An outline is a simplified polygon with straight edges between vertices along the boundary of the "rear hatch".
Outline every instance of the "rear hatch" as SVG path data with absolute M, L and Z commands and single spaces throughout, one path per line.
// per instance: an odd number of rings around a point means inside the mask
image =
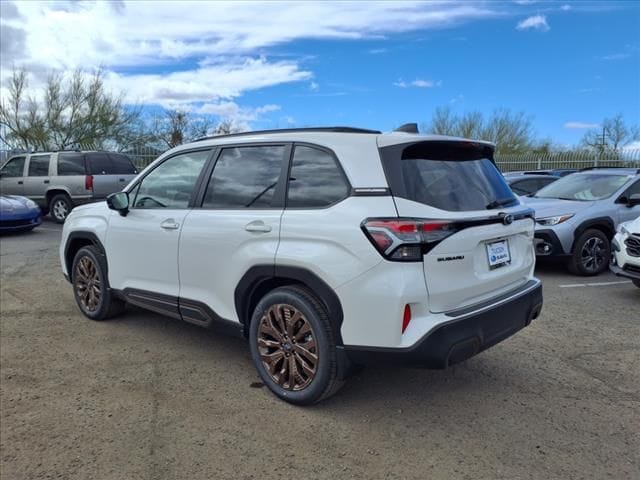
M 124 154 L 101 152 L 91 152 L 86 154 L 87 169 L 92 177 L 93 185 L 93 193 L 96 198 L 103 198 L 112 193 L 122 190 L 137 174 L 137 170 L 129 158 Z
M 521 205 L 492 161 L 493 147 L 489 144 L 464 141 L 448 141 L 438 140 L 397 144 L 379 148 L 385 171 L 400 219 L 415 223 L 415 232 L 419 232 L 422 259 L 431 312 L 443 312 L 484 302 L 521 286 L 530 279 L 535 261 L 532 244 L 534 225 L 532 209 Z

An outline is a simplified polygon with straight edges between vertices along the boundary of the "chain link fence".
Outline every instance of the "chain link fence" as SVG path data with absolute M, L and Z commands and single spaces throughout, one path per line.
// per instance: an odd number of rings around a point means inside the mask
M 545 153 L 529 152 L 514 154 L 496 154 L 495 158 L 497 166 L 504 172 L 526 170 L 532 170 L 563 168 L 572 168 L 579 169 L 591 167 L 631 167 L 640 169 L 640 149 L 635 150 L 624 150 L 620 153 L 606 154 L 601 154 L 585 151 L 550 152 Z M 120 151 L 129 156 L 136 167 L 141 169 L 147 166 L 163 153 L 163 149 L 148 147 L 133 147 Z M 0 166 L 10 156 L 17 152 L 7 151 L 0 151 Z

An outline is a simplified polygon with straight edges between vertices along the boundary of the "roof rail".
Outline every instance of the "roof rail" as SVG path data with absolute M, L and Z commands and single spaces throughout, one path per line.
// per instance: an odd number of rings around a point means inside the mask
M 201 137 L 195 140 L 195 142 L 213 139 L 234 137 L 254 135 L 264 134 L 281 133 L 312 132 L 324 132 L 347 133 L 372 134 L 381 134 L 382 131 L 350 127 L 336 126 L 334 127 L 312 127 L 298 128 L 282 129 L 260 130 L 234 133 Z
M 640 168 L 635 167 L 617 166 L 591 166 L 589 167 L 585 167 L 580 169 L 579 171 L 585 171 L 601 169 L 618 169 L 635 170 L 636 174 L 640 174 Z

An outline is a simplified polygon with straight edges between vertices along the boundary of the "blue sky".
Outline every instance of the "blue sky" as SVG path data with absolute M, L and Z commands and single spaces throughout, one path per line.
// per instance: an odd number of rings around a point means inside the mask
M 32 84 L 35 88 L 49 70 L 102 67 L 112 88 L 126 90 L 128 100 L 152 108 L 159 105 L 228 118 L 244 128 L 268 128 L 317 125 L 349 125 L 388 130 L 406 122 L 426 123 L 437 106 L 449 106 L 457 112 L 476 110 L 488 113 L 502 107 L 531 114 L 538 136 L 564 145 L 578 142 L 588 127 L 595 127 L 605 118 L 621 112 L 629 123 L 640 125 L 640 2 L 499 2 L 253 3 L 198 2 L 191 6 L 174 2 L 129 2 L 119 1 L 102 3 L 36 2 L 2 3 L 2 80 L 13 65 L 22 63 L 33 75 Z

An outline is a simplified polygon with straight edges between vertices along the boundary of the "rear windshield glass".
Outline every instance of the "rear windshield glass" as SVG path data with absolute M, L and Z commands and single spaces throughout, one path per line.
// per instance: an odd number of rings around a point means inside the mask
M 498 208 L 516 204 L 517 200 L 501 175 L 494 165 L 489 159 L 470 160 L 464 161 L 452 160 L 403 159 L 401 163 L 407 198 L 439 209 L 451 211 L 468 211 Z
M 438 141 L 434 140 L 388 146 L 380 149 L 381 157 L 387 179 L 393 195 L 411 200 L 446 211 L 467 211 L 488 210 L 513 206 L 519 203 L 502 175 L 491 160 L 493 149 L 488 144 L 464 141 Z
M 537 198 L 547 198 L 586 201 L 601 200 L 611 196 L 629 180 L 629 176 L 623 175 L 599 174 L 586 173 L 582 174 L 577 173 L 562 178 L 540 190 L 535 196 Z

